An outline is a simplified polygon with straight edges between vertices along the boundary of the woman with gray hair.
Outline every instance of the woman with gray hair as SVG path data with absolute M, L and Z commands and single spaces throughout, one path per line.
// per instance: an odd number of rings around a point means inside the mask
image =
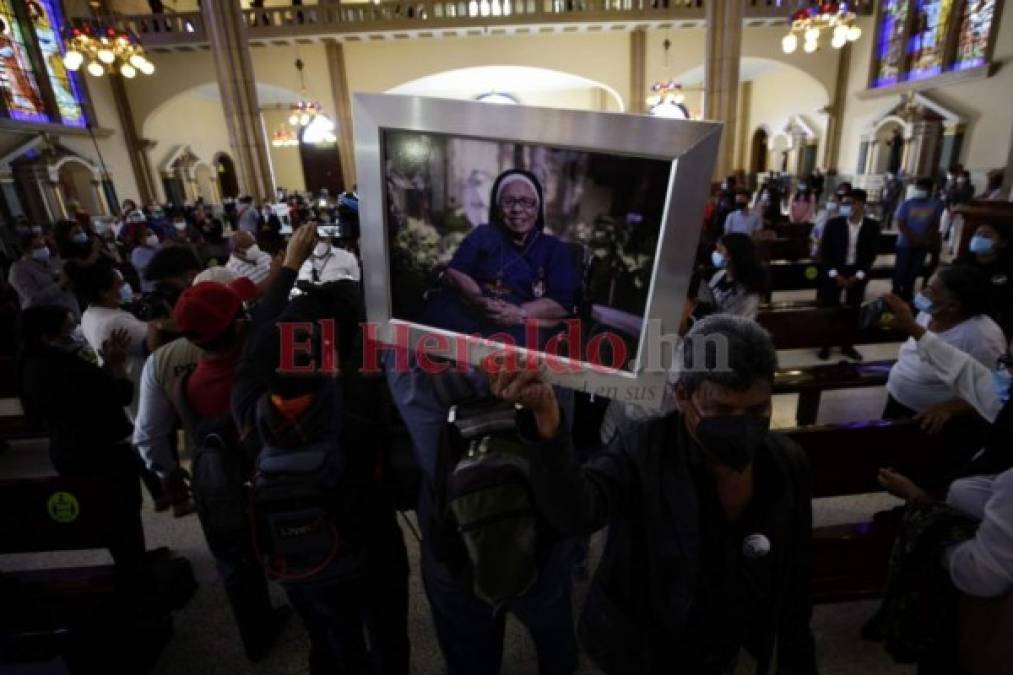
M 448 291 L 433 296 L 427 305 L 425 323 L 466 334 L 477 333 L 486 336 L 506 333 L 519 346 L 539 349 L 551 334 L 543 329 L 536 345 L 527 345 L 525 328 L 529 324 L 548 329 L 573 312 L 582 279 L 563 240 L 545 232 L 544 197 L 541 184 L 532 173 L 519 169 L 511 169 L 500 174 L 492 186 L 489 223 L 475 228 L 466 236 L 453 256 L 443 276 Z

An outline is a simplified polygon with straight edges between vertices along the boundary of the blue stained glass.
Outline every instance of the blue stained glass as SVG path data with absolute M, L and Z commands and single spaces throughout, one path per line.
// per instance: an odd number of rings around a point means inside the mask
M 27 3 L 28 13 L 33 25 L 44 60 L 47 72 L 54 94 L 62 123 L 69 126 L 84 127 L 87 123 L 82 103 L 81 85 L 76 73 L 68 72 L 63 63 L 65 47 L 61 38 L 63 19 L 59 3 L 53 0 L 29 0 Z

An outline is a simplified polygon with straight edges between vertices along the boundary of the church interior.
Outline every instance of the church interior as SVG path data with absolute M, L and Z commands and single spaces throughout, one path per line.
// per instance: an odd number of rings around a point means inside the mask
M 1013 672 L 1013 407 L 1007 416 L 1013 338 L 1013 8 L 1005 0 L 0 0 L 0 673 L 133 673 L 1000 675 Z M 632 296 L 655 308 L 665 259 L 680 256 L 635 232 L 659 189 L 666 227 L 688 224 L 687 263 L 664 296 L 683 309 L 671 331 L 731 330 L 731 350 L 758 334 L 777 362 L 763 375 L 760 351 L 730 356 L 759 382 L 707 379 L 701 384 L 672 367 L 667 418 L 687 427 L 663 430 L 609 393 L 484 377 L 485 395 L 505 406 L 532 453 L 563 462 L 543 428 L 551 395 L 571 463 L 525 458 L 524 518 L 479 509 L 506 508 L 479 471 L 474 486 L 490 502 L 459 500 L 466 459 L 443 473 L 431 412 L 449 394 L 417 373 L 382 359 L 380 375 L 307 379 L 279 352 L 332 348 L 316 326 L 316 302 L 358 308 L 338 317 L 340 326 L 391 318 L 390 302 L 418 282 L 420 297 L 459 292 L 464 310 L 486 312 L 474 332 L 489 324 L 551 326 L 573 317 L 596 330 L 617 332 L 623 344 L 644 350 L 643 312 L 614 309 Z M 310 573 L 291 573 L 259 547 L 258 513 L 282 439 L 318 429 L 298 420 L 336 386 L 347 409 L 320 423 L 343 450 L 376 445 L 359 501 L 344 500 L 338 526 L 326 518 L 309 538 L 296 525 L 271 530 L 334 548 Z M 572 129 L 538 130 L 543 147 L 489 127 L 483 146 L 463 136 L 391 149 L 362 131 L 367 94 L 396 96 L 404 110 L 428 110 L 416 96 L 458 102 L 477 119 L 486 107 L 538 119 L 588 123 L 583 137 Z M 719 123 L 721 131 L 695 185 L 701 188 L 683 203 L 667 182 L 655 191 L 594 155 L 623 147 L 608 127 L 637 115 L 668 144 L 663 128 Z M 703 430 L 744 449 L 752 433 L 729 402 L 710 419 L 704 393 L 744 401 L 758 387 L 768 407 L 746 471 L 715 460 Z M 254 530 L 216 541 L 216 511 L 230 498 L 205 487 L 214 471 L 242 473 L 239 527 Z M 482 584 L 515 582 L 522 541 L 538 549 L 529 585 L 490 604 Z M 802 504 L 773 479 L 784 446 L 806 463 Z M 692 522 L 691 535 L 658 536 L 634 509 L 651 507 Z M 559 300 L 560 252 L 574 250 L 583 302 Z M 692 497 L 656 487 L 686 445 Z M 804 563 L 785 554 L 785 537 L 755 522 L 802 522 Z M 616 458 L 648 454 L 637 442 L 666 443 L 654 472 Z M 223 457 L 253 436 L 264 439 L 242 470 Z M 227 419 L 232 435 L 208 451 L 203 430 L 211 420 Z M 445 563 L 438 551 L 447 537 L 468 572 Z M 305 344 L 285 333 L 285 320 L 309 327 Z M 253 331 L 269 306 L 275 333 Z M 974 509 L 961 509 L 960 491 L 973 483 Z M 440 407 L 435 426 L 463 428 Z M 695 170 L 675 160 L 672 185 Z M 271 615 L 250 627 L 261 599 Z M 343 476 L 358 470 L 355 458 L 341 460 Z

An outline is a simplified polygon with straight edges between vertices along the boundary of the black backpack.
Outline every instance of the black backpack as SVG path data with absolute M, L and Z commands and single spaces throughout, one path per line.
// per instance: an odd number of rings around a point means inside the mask
M 257 456 L 250 494 L 250 505 L 255 547 L 269 578 L 284 582 L 302 582 L 355 573 L 357 569 L 359 547 L 346 536 L 343 521 L 351 510 L 345 502 L 347 495 L 341 484 L 345 468 L 337 436 L 325 436 L 295 447 L 280 447 L 266 443 Z M 258 421 L 264 413 L 263 407 L 271 405 L 265 396 L 258 404 Z
M 535 585 L 546 531 L 536 508 L 530 480 L 530 465 L 526 449 L 516 436 L 514 406 L 495 399 L 454 406 L 441 446 L 440 469 L 435 487 L 437 519 L 431 536 L 437 537 L 436 549 L 443 552 L 444 561 L 458 574 L 471 570 L 475 595 L 495 607 L 524 594 Z

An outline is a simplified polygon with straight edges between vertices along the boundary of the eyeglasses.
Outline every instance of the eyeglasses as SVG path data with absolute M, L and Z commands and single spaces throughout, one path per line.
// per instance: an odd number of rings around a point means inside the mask
M 538 200 L 536 199 L 523 197 L 516 198 L 510 197 L 505 197 L 500 200 L 500 205 L 503 209 L 508 210 L 516 206 L 528 210 L 534 210 L 538 205 Z

